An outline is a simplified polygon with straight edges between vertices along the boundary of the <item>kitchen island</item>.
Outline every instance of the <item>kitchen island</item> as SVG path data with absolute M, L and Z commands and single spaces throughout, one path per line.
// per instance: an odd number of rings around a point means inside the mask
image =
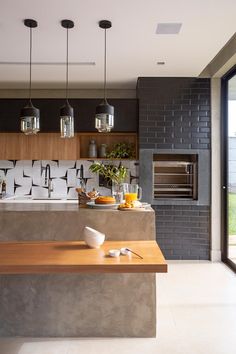
M 156 336 L 156 308 L 155 277 L 154 273 L 99 272 L 95 274 L 87 273 L 57 273 L 53 272 L 46 274 L 15 274 L 0 276 L 0 336 L 43 336 L 76 337 L 83 336 L 152 337 Z M 79 208 L 77 204 L 48 204 L 44 203 L 24 204 L 5 203 L 0 205 L 1 240 L 3 246 L 6 242 L 39 241 L 71 242 L 83 240 L 83 226 L 90 226 L 106 234 L 106 241 L 142 241 L 155 240 L 155 219 L 153 210 L 149 208 L 144 211 L 125 212 L 116 210 L 98 210 L 83 208 Z M 164 267 L 161 271 L 166 271 L 166 266 L 163 258 Z M 41 258 L 47 257 L 42 250 Z

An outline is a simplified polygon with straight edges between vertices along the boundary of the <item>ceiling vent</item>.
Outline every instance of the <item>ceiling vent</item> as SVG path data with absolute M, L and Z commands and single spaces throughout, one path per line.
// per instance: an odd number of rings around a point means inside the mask
M 158 23 L 157 25 L 156 34 L 179 34 L 182 24 L 183 23 Z

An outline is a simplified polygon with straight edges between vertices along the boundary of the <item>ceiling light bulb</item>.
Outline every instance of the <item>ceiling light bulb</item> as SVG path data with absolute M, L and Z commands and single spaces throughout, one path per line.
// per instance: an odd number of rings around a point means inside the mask
M 33 135 L 37 134 L 40 130 L 40 114 L 39 109 L 35 108 L 32 104 L 31 100 L 29 103 L 29 105 L 25 106 L 21 111 L 21 118 L 20 116 L 21 122 L 21 131 L 26 135 Z
M 96 107 L 95 124 L 95 128 L 99 131 L 97 132 L 102 132 L 107 133 L 105 132 L 110 132 L 111 130 L 114 126 L 114 107 L 108 104 L 108 103 L 105 99 L 101 104 Z
M 70 106 L 68 100 L 65 105 L 61 107 L 60 112 L 60 126 L 61 138 L 70 138 L 74 137 L 74 112 L 72 107 Z
M 24 21 L 24 25 L 29 28 L 30 28 L 30 63 L 29 67 L 30 71 L 29 84 L 29 101 L 27 105 L 21 110 L 20 121 L 21 119 L 21 130 L 24 134 L 28 135 L 32 135 L 37 134 L 40 130 L 40 114 L 39 109 L 35 108 L 32 103 L 31 100 L 31 80 L 32 58 L 32 28 L 33 28 L 37 27 L 37 23 L 35 20 L 31 19 L 25 19 Z
M 62 19 L 61 24 L 64 29 L 65 27 L 67 31 L 66 52 L 66 101 L 65 105 L 61 107 L 60 112 L 60 128 L 61 138 L 73 138 L 74 136 L 74 111 L 72 107 L 70 105 L 68 101 L 68 29 L 70 29 L 74 27 L 74 22 L 70 20 L 63 20 Z
M 114 107 L 108 104 L 107 100 L 106 99 L 106 50 L 106 29 L 110 29 L 112 25 L 111 22 L 106 20 L 103 20 L 99 22 L 99 27 L 105 30 L 105 36 L 104 40 L 105 44 L 104 53 L 104 98 L 101 104 L 96 107 L 95 124 L 95 128 L 100 132 L 106 133 L 111 131 L 111 130 L 114 126 Z

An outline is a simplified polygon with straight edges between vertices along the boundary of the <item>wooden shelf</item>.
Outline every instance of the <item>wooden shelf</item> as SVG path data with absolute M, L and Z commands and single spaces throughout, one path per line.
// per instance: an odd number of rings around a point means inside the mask
M 83 241 L 57 242 L 0 242 L 0 274 L 35 274 L 58 273 L 162 273 L 167 272 L 167 265 L 160 249 L 155 241 L 107 241 L 102 245 L 100 249 L 89 249 Z M 130 256 L 121 256 L 117 258 L 113 258 L 108 256 L 109 249 L 119 249 L 123 247 L 128 247 L 143 257 L 143 260 L 134 255 Z
M 0 160 L 67 160 L 88 159 L 92 158 L 87 157 L 88 153 L 89 142 L 93 139 L 96 141 L 98 150 L 100 144 L 104 143 L 110 146 L 116 143 L 125 142 L 134 144 L 136 155 L 134 159 L 138 159 L 137 150 L 138 152 L 137 141 L 137 133 L 109 133 L 105 134 L 101 133 L 94 133 L 90 132 L 86 133 L 75 133 L 75 137 L 72 139 L 62 139 L 59 133 L 40 133 L 34 136 L 27 136 L 22 133 L 6 133 L 0 133 Z
M 90 140 L 94 140 L 96 141 L 98 152 L 99 150 L 99 145 L 103 144 L 107 144 L 108 148 L 117 143 L 121 143 L 122 142 L 134 144 L 135 152 L 135 160 L 137 157 L 137 134 L 135 133 L 97 133 L 93 133 L 89 132 L 87 133 L 78 133 L 79 138 L 80 142 L 80 159 L 87 159 L 89 144 Z
M 40 133 L 36 135 L 31 136 L 27 136 L 22 133 L 0 133 L 0 159 L 3 160 L 75 160 L 79 154 L 79 146 L 77 143 L 77 139 L 62 139 L 59 133 Z

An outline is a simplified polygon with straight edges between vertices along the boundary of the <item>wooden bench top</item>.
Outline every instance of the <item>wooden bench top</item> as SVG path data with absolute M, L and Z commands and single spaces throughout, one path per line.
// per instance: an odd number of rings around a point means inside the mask
M 107 241 L 98 249 L 92 249 L 87 247 L 84 241 L 78 241 L 60 242 L 56 241 L 44 242 L 0 242 L 0 274 L 37 274 L 60 273 L 162 273 L 167 272 L 167 265 L 159 247 L 154 239 L 145 241 Z M 129 256 L 121 256 L 117 258 L 113 258 L 108 255 L 109 249 L 119 249 L 123 247 L 128 247 L 143 257 L 143 260 L 133 254 Z

